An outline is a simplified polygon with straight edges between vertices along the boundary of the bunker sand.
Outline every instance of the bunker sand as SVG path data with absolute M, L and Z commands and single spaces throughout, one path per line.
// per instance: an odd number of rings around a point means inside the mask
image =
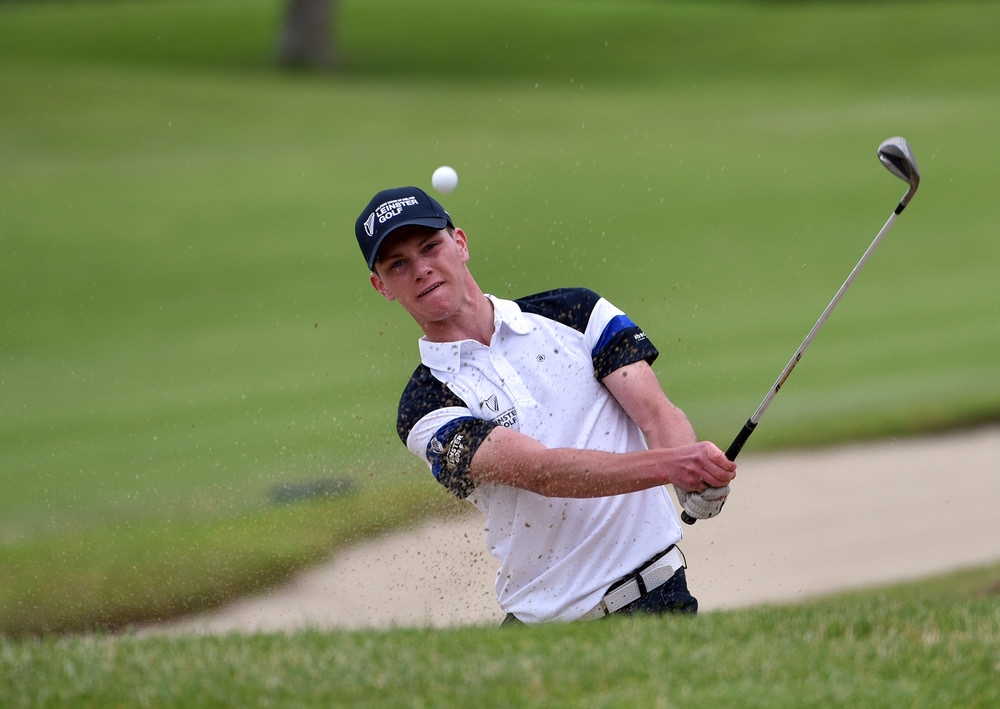
M 918 578 L 1000 560 L 1000 525 L 995 512 L 1000 493 L 1000 425 L 945 436 L 856 444 L 827 449 L 742 456 L 732 495 L 720 517 L 686 528 L 682 548 L 687 558 L 689 585 L 704 611 L 797 601 L 832 592 Z M 496 562 L 484 549 L 484 518 L 470 507 L 470 512 L 451 519 L 431 521 L 360 543 L 266 594 L 241 600 L 211 613 L 145 628 L 144 632 L 209 634 L 343 628 L 436 627 L 499 623 L 502 617 L 493 592 Z

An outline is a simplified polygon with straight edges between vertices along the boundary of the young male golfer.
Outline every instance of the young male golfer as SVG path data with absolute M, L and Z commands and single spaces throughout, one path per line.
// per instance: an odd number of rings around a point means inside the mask
M 408 449 L 427 463 L 436 479 L 456 496 L 468 500 L 486 515 L 486 544 L 500 564 L 496 580 L 497 599 L 509 622 L 536 623 L 598 618 L 611 613 L 697 612 L 697 601 L 687 590 L 679 521 L 665 485 L 673 485 L 686 510 L 699 519 L 714 516 L 720 510 L 737 467 L 713 443 L 699 442 L 686 416 L 668 400 L 650 366 L 658 353 L 641 329 L 620 310 L 590 290 L 575 288 L 556 290 L 511 301 L 484 294 L 470 272 L 468 238 L 439 203 L 417 187 L 401 187 L 378 192 L 356 220 L 356 235 L 375 289 L 390 301 L 398 301 L 424 331 L 419 343 L 421 361 L 401 396 L 396 429 Z

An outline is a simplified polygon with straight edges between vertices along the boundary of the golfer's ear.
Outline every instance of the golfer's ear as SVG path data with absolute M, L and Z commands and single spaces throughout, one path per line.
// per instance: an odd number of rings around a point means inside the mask
M 373 271 L 370 275 L 370 281 L 375 290 L 388 300 L 392 301 L 396 300 L 396 296 L 388 289 L 380 277 Z
M 461 254 L 463 258 L 463 262 L 468 262 L 469 258 L 469 254 L 467 240 L 467 236 L 461 228 L 454 228 L 454 238 Z

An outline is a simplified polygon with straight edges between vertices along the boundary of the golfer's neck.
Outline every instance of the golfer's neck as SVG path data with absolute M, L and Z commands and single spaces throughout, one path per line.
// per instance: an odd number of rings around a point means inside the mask
M 477 288 L 470 298 L 453 316 L 442 321 L 419 323 L 427 339 L 433 342 L 456 342 L 466 340 L 474 340 L 489 347 L 494 331 L 494 320 L 493 303 Z

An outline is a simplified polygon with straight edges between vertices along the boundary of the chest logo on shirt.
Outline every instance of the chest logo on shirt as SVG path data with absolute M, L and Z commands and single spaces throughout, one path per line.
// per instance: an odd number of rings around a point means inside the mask
M 509 428 L 515 425 L 518 420 L 516 408 L 511 408 L 506 411 L 501 413 L 492 419 L 492 422 L 505 427 Z
M 517 409 L 512 407 L 504 412 L 500 412 L 500 403 L 497 395 L 493 394 L 479 403 L 484 412 L 485 418 L 496 424 L 509 428 L 517 423 Z

